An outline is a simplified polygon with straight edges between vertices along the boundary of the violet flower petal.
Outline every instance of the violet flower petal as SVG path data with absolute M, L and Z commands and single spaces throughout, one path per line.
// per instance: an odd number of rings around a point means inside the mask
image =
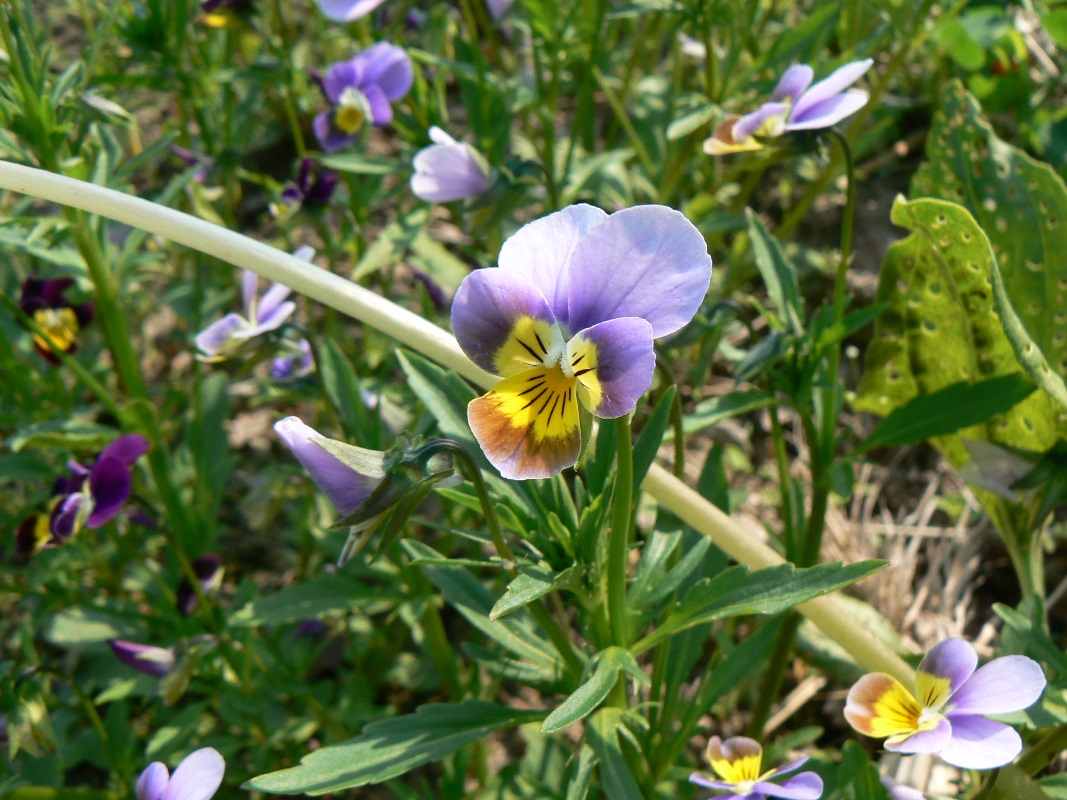
M 383 127 L 389 124 L 393 118 L 393 109 L 384 90 L 376 84 L 369 84 L 363 88 L 363 92 L 369 106 L 371 122 L 376 127 Z
M 136 785 L 136 792 L 138 800 L 163 800 L 165 790 L 169 781 L 169 772 L 165 764 L 157 761 L 150 764 L 142 773 Z
M 689 781 L 703 787 L 724 791 L 728 791 L 737 788 L 735 784 L 729 783 L 719 780 L 712 779 L 699 772 L 693 772 L 690 777 Z M 715 797 L 718 798 L 722 797 L 720 794 Z
M 503 243 L 497 260 L 501 269 L 525 278 L 534 284 L 546 298 L 557 320 L 566 325 L 568 321 L 569 266 L 573 250 L 581 238 L 608 219 L 608 213 L 586 203 L 569 206 L 525 225 Z
M 415 172 L 411 179 L 411 187 L 414 194 L 426 202 L 447 202 L 479 195 L 489 187 L 490 182 L 478 159 L 467 145 L 454 141 L 435 144 L 418 151 L 413 160 Z
M 755 135 L 778 136 L 785 123 L 785 116 L 789 109 L 789 104 L 782 102 L 768 102 L 763 104 L 755 111 L 741 117 L 734 123 L 731 129 L 731 135 L 734 142 L 742 144 Z M 770 130 L 764 130 L 767 123 L 774 121 Z
M 595 415 L 602 418 L 613 418 L 621 416 L 632 410 L 640 398 L 650 387 L 655 367 L 652 327 L 646 320 L 635 317 L 624 317 L 603 322 L 581 331 L 568 344 L 567 355 L 584 390 L 579 392 L 579 397 L 592 400 L 596 405 L 588 409 Z M 574 363 L 591 344 L 593 357 L 578 363 Z M 593 369 L 590 373 L 581 374 L 585 369 Z
M 388 101 L 397 101 L 410 91 L 414 78 L 413 66 L 409 57 L 403 48 L 384 42 L 379 42 L 356 57 L 363 59 L 364 69 L 362 84 L 366 89 L 373 84 L 381 88 Z
M 174 651 L 168 648 L 164 648 L 116 639 L 108 642 L 117 658 L 127 665 L 143 673 L 157 678 L 161 678 L 168 674 L 175 664 L 175 656 Z
M 238 314 L 232 312 L 212 323 L 196 336 L 195 343 L 198 350 L 203 354 L 209 357 L 216 357 L 223 353 L 238 331 L 248 326 L 248 322 Z
M 868 58 L 863 60 L 849 63 L 842 66 L 826 78 L 815 84 L 809 89 L 794 103 L 792 118 L 801 118 L 809 108 L 821 102 L 841 93 L 862 77 L 870 68 L 873 64 L 873 59 Z
M 940 708 L 948 699 L 973 673 L 978 663 L 978 657 L 972 646 L 961 638 L 951 638 L 943 641 L 931 649 L 926 655 L 918 667 L 915 686 L 917 698 L 922 705 L 928 708 Z
M 580 330 L 618 317 L 640 317 L 652 324 L 654 338 L 673 333 L 691 321 L 703 301 L 710 281 L 712 264 L 704 237 L 682 213 L 668 207 L 649 205 L 619 210 L 577 242 L 571 257 L 568 322 L 572 330 Z
M 913 733 L 898 741 L 896 736 L 886 740 L 884 746 L 886 750 L 902 753 L 939 753 L 953 735 L 953 728 L 947 719 L 941 717 L 934 728 Z
M 806 64 L 795 64 L 788 68 L 779 81 L 772 95 L 772 100 L 776 102 L 795 102 L 811 84 L 814 76 L 814 70 Z
M 93 507 L 85 525 L 90 528 L 96 528 L 105 524 L 117 515 L 130 495 L 132 480 L 129 466 L 121 460 L 111 457 L 102 457 L 94 464 L 90 478 L 90 492 L 93 502 Z
M 769 781 L 758 781 L 753 786 L 753 792 L 770 797 L 784 798 L 784 800 L 818 800 L 821 796 L 824 788 L 822 779 L 814 772 L 809 771 L 796 775 L 780 785 Z
M 215 793 L 221 784 L 225 769 L 225 763 L 221 755 L 214 748 L 206 747 L 195 751 L 186 757 L 178 766 L 171 778 L 164 795 L 164 800 L 209 800 Z
M 242 296 L 243 306 L 246 316 L 249 320 L 254 320 L 256 315 L 257 307 L 258 285 L 258 275 L 254 271 L 248 270 L 244 270 L 242 274 Z
M 313 120 L 313 130 L 320 145 L 325 152 L 332 153 L 344 148 L 357 139 L 357 134 L 348 135 L 338 130 L 332 125 L 332 112 L 320 112 Z
M 119 437 L 107 445 L 99 456 L 100 459 L 115 458 L 127 465 L 131 465 L 149 449 L 149 442 L 145 437 L 138 434 L 126 434 Z
M 354 59 L 336 63 L 330 66 L 320 82 L 325 97 L 332 106 L 338 104 L 344 91 L 350 87 L 359 88 L 362 81 L 362 71 L 359 64 Z
M 84 503 L 86 499 L 82 493 L 72 493 L 56 504 L 50 516 L 49 527 L 54 539 L 60 541 L 66 540 L 76 532 Z
M 789 122 L 783 128 L 788 131 L 822 129 L 828 128 L 857 112 L 867 104 L 869 97 L 866 91 L 859 90 L 851 90 L 807 107 L 802 113 L 792 115 Z
M 1046 684 L 1045 676 L 1040 666 L 1030 658 L 1018 655 L 1009 655 L 991 661 L 973 673 L 952 696 L 947 711 L 954 716 L 958 714 L 1001 714 L 1020 710 L 1029 707 L 1041 696 Z
M 385 0 L 315 0 L 325 16 L 334 21 L 343 22 L 350 22 L 365 16 L 375 10 Z
M 292 290 L 288 287 L 275 282 L 265 293 L 258 303 L 257 317 L 255 321 L 258 326 L 270 325 L 269 329 L 273 329 L 282 323 L 288 315 L 283 310 L 287 305 L 290 314 L 295 307 L 293 303 L 282 302 L 290 295 Z M 284 314 L 278 324 L 272 324 L 276 317 Z
M 808 757 L 803 757 L 790 762 L 789 762 L 774 770 L 769 777 L 778 778 L 789 774 L 799 769 L 811 759 Z
M 990 769 L 1004 765 L 1012 761 L 1022 749 L 1022 742 L 1018 733 L 1008 725 L 978 716 L 953 713 L 950 717 L 952 728 L 952 737 L 938 753 L 945 762 L 957 767 L 971 769 Z

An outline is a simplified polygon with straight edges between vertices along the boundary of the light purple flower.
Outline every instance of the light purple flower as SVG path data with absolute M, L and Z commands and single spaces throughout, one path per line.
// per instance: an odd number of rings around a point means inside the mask
M 730 115 L 704 143 L 704 151 L 714 156 L 763 148 L 758 138 L 774 138 L 793 131 L 822 129 L 830 127 L 861 109 L 870 98 L 866 91 L 849 88 L 869 70 L 873 63 L 872 58 L 846 64 L 818 83 L 811 85 L 814 73 L 810 66 L 801 64 L 791 66 L 782 76 L 770 100 L 755 111 L 745 116 Z
M 581 448 L 579 403 L 598 417 L 611 418 L 629 413 L 650 385 L 655 363 L 653 339 L 675 332 L 688 323 L 699 308 L 710 281 L 711 262 L 703 236 L 680 212 L 663 206 L 640 206 L 609 214 L 589 205 L 574 205 L 524 226 L 503 244 L 497 268 L 476 270 L 463 281 L 452 305 L 452 325 L 461 348 L 474 363 L 504 378 L 487 394 L 468 405 L 468 419 L 475 436 L 491 463 L 508 479 L 548 477 L 575 463 Z
M 147 767 L 141 775 L 136 786 L 137 800 L 210 800 L 221 784 L 225 769 L 225 763 L 221 755 L 214 748 L 204 747 L 191 753 L 180 763 L 173 775 L 169 774 L 167 767 L 161 762 L 154 762 Z
M 340 22 L 349 22 L 364 17 L 376 9 L 385 0 L 316 0 L 320 9 L 329 19 Z
M 276 357 L 272 361 L 270 377 L 279 381 L 291 381 L 307 375 L 314 371 L 314 361 L 310 344 L 307 340 L 302 338 L 298 343 L 286 342 L 291 351 L 287 355 Z
M 173 669 L 176 659 L 174 650 L 170 648 L 164 648 L 127 641 L 115 639 L 108 641 L 115 655 L 125 664 L 141 672 L 160 679 L 165 676 Z
M 220 361 L 234 354 L 252 338 L 280 327 L 292 315 L 296 305 L 286 299 L 292 290 L 279 283 L 273 284 L 260 298 L 257 294 L 258 276 L 248 269 L 243 272 L 242 293 L 245 316 L 234 313 L 228 314 L 210 325 L 197 335 L 195 341 L 203 361 Z M 314 254 L 314 248 L 304 246 L 293 252 L 295 256 L 309 262 Z
M 350 60 L 333 64 L 320 81 L 320 86 L 332 109 L 316 116 L 313 125 L 317 139 L 326 152 L 334 152 L 353 142 L 368 118 L 377 128 L 386 125 L 393 119 L 392 103 L 406 95 L 413 83 L 413 68 L 407 53 L 401 48 L 385 42 L 379 42 L 358 54 Z
M 970 643 L 958 638 L 950 638 L 937 645 L 925 656 L 917 670 L 914 695 L 892 676 L 882 673 L 866 674 L 849 691 L 844 714 L 857 731 L 876 738 L 885 738 L 886 750 L 904 753 L 936 753 L 949 764 L 967 769 L 990 769 L 1010 763 L 1023 747 L 1018 733 L 1008 725 L 987 719 L 985 715 L 1003 714 L 1024 709 L 1036 702 L 1047 683 L 1040 666 L 1029 657 L 1014 655 L 998 658 L 976 670 L 978 657 Z
M 442 129 L 435 126 L 430 128 L 429 136 L 436 143 L 421 150 L 415 155 L 413 163 L 415 172 L 411 179 L 411 187 L 414 194 L 423 201 L 440 203 L 480 195 L 490 186 L 489 167 L 484 158 L 470 146 L 454 139 Z
M 762 746 L 749 737 L 732 737 L 723 741 L 716 735 L 709 740 L 706 752 L 708 761 L 719 779 L 709 777 L 699 772 L 694 772 L 689 779 L 693 783 L 725 793 L 717 796 L 717 800 L 734 800 L 739 797 L 760 800 L 766 797 L 785 798 L 789 800 L 818 800 L 823 791 L 823 780 L 814 772 L 801 772 L 780 784 L 771 781 L 797 771 L 807 762 L 808 758 L 802 758 L 770 771 L 762 773 Z

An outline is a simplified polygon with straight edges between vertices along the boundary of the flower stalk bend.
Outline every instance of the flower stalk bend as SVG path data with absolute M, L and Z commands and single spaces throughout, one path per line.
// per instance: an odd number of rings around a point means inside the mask
M 0 160 L 0 188 L 89 211 L 130 225 L 255 272 L 269 280 L 290 286 L 293 290 L 370 325 L 484 388 L 494 385 L 496 378 L 467 359 L 450 334 L 423 318 L 339 276 L 317 268 L 272 247 L 204 220 L 107 188 Z M 734 559 L 755 569 L 784 563 L 782 558 L 773 550 L 659 465 L 651 466 L 641 487 L 677 516 L 708 537 Z M 855 620 L 831 597 L 818 597 L 797 607 L 865 668 L 884 671 L 904 681 L 913 680 L 913 670 L 893 650 Z

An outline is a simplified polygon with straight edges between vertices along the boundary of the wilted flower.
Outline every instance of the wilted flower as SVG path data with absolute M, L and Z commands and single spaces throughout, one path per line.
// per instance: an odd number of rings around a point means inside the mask
M 195 341 L 204 361 L 220 361 L 230 356 L 242 347 L 251 339 L 261 334 L 279 328 L 295 310 L 295 303 L 286 300 L 292 289 L 278 283 L 273 284 L 261 298 L 257 296 L 258 276 L 248 269 L 243 272 L 242 292 L 245 317 L 232 312 L 211 324 L 197 335 Z M 314 254 L 314 248 L 304 246 L 293 252 L 295 256 L 309 262 Z
M 589 205 L 574 205 L 524 226 L 503 244 L 497 268 L 476 270 L 462 282 L 452 306 L 452 325 L 461 348 L 480 367 L 503 377 L 490 392 L 468 404 L 468 422 L 487 457 L 504 477 L 516 479 L 548 477 L 575 463 L 581 448 L 579 402 L 596 416 L 610 418 L 627 414 L 650 385 L 655 363 L 653 339 L 675 332 L 688 323 L 699 308 L 711 278 L 711 261 L 702 235 L 681 213 L 663 206 L 640 206 L 608 214 Z
M 217 591 L 222 582 L 224 571 L 221 566 L 221 557 L 213 552 L 193 560 L 191 564 L 192 571 L 196 576 L 200 589 L 200 593 L 205 595 Z M 179 613 L 185 616 L 191 615 L 198 604 L 198 595 L 188 577 L 183 577 L 179 583 L 176 592 L 176 603 Z
M 72 460 L 67 464 L 71 471 L 69 476 L 58 479 L 54 488 L 56 496 L 50 518 L 51 543 L 61 543 L 84 527 L 97 528 L 105 524 L 117 515 L 129 497 L 132 483 L 131 468 L 135 461 L 148 450 L 149 441 L 139 434 L 127 434 L 119 437 L 105 447 L 90 468 Z
M 412 192 L 419 198 L 428 202 L 445 202 L 479 195 L 490 186 L 489 167 L 484 158 L 470 146 L 454 139 L 440 127 L 432 126 L 429 132 L 430 138 L 436 143 L 421 150 L 415 155 L 413 163 L 415 172 L 411 179 Z
M 722 800 L 733 800 L 737 798 L 750 798 L 760 800 L 765 797 L 776 797 L 791 800 L 817 800 L 823 793 L 823 780 L 814 772 L 799 773 L 780 784 L 771 781 L 794 772 L 804 765 L 808 759 L 802 758 L 766 772 L 761 772 L 762 758 L 762 746 L 749 737 L 732 737 L 723 741 L 716 735 L 709 740 L 706 752 L 708 761 L 720 780 L 710 778 L 699 772 L 694 772 L 690 777 L 690 781 L 704 787 L 718 790 L 727 793 L 717 796 Z
M 316 0 L 319 7 L 329 19 L 341 22 L 349 22 L 363 17 L 375 10 L 385 0 Z
M 977 670 L 977 655 L 970 644 L 960 638 L 950 638 L 935 646 L 924 658 L 917 670 L 914 695 L 892 676 L 882 673 L 867 674 L 856 683 L 849 692 L 844 713 L 850 724 L 860 733 L 885 740 L 886 750 L 904 753 L 935 753 L 948 763 L 961 768 L 990 769 L 1009 763 L 1021 750 L 1021 738 L 1015 730 L 1005 724 L 987 719 L 984 715 L 1007 713 L 1027 708 L 1039 698 L 1047 682 L 1040 666 L 1029 657 L 1014 655 L 997 658 Z
M 745 116 L 732 115 L 726 118 L 704 144 L 705 152 L 716 155 L 759 149 L 764 146 L 756 137 L 775 138 L 792 131 L 809 130 L 828 128 L 862 108 L 868 101 L 867 91 L 848 88 L 867 72 L 874 62 L 871 58 L 843 65 L 825 79 L 811 86 L 814 73 L 810 66 L 801 64 L 791 66 L 783 75 L 773 93 L 771 101 L 763 104 L 759 109 Z
M 385 42 L 379 42 L 347 61 L 334 64 L 320 80 L 320 86 L 332 109 L 316 116 L 313 127 L 320 144 L 328 153 L 336 151 L 353 142 L 368 118 L 377 128 L 386 125 L 394 118 L 391 104 L 408 93 L 413 82 L 413 68 L 407 53 L 401 48 Z
M 141 775 L 136 786 L 137 800 L 210 800 L 221 785 L 225 770 L 225 762 L 221 755 L 213 748 L 205 747 L 191 753 L 180 763 L 173 775 L 169 774 L 167 767 L 161 762 L 154 762 L 147 767 Z
M 295 380 L 311 373 L 314 369 L 314 360 L 310 344 L 306 339 L 300 339 L 297 343 L 287 342 L 290 352 L 286 355 L 277 357 L 272 360 L 271 371 L 270 375 L 274 380 L 283 381 Z
M 173 669 L 176 659 L 174 650 L 170 648 L 164 648 L 115 639 L 108 641 L 115 655 L 125 664 L 145 674 L 158 678 L 164 677 Z
M 64 297 L 65 292 L 76 283 L 70 278 L 43 280 L 31 277 L 25 280 L 21 288 L 20 309 L 41 328 L 41 334 L 35 334 L 33 338 L 34 347 L 42 357 L 52 365 L 61 363 L 51 348 L 67 353 L 73 353 L 77 350 L 79 333 L 94 317 L 94 303 L 73 304 Z
M 284 219 L 304 208 L 315 208 L 327 205 L 340 179 L 335 172 L 328 170 L 317 170 L 313 158 L 303 158 L 301 162 L 296 182 L 287 184 L 282 192 L 280 204 L 271 203 L 270 210 L 273 217 Z

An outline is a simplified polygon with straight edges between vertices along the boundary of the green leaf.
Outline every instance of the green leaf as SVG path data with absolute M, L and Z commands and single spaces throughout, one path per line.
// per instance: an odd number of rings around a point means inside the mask
M 980 43 L 974 39 L 964 24 L 958 18 L 948 18 L 937 26 L 935 37 L 945 53 L 960 66 L 966 70 L 974 71 L 979 69 L 985 64 L 986 54 Z
M 641 486 L 648 471 L 651 466 L 662 443 L 670 421 L 672 407 L 677 391 L 675 386 L 669 386 L 664 392 L 636 441 L 633 453 L 634 486 Z
M 603 708 L 595 714 L 586 729 L 587 740 L 597 758 L 600 767 L 601 795 L 612 800 L 644 800 L 644 796 L 632 774 L 622 751 L 618 733 L 619 728 L 622 724 L 623 711 L 616 708 Z
M 366 441 L 361 435 L 366 431 L 368 414 L 359 389 L 359 381 L 351 361 L 332 339 L 324 337 L 316 354 L 317 366 L 324 391 L 337 414 L 346 433 L 357 440 Z
M 371 175 L 386 175 L 400 171 L 407 166 L 396 160 L 353 153 L 346 154 L 325 156 L 319 159 L 319 163 L 328 169 L 354 174 Z
M 604 701 L 619 678 L 620 673 L 627 673 L 647 683 L 648 679 L 630 652 L 623 648 L 612 646 L 598 653 L 594 658 L 595 666 L 589 679 L 579 687 L 545 718 L 540 730 L 544 734 L 555 733 L 589 715 Z
M 706 98 L 696 96 L 689 99 L 693 107 L 685 108 L 682 114 L 674 119 L 668 126 L 666 132 L 667 141 L 672 141 L 683 138 L 696 131 L 713 120 L 721 110 L 718 105 L 707 102 Z
M 423 272 L 445 289 L 453 293 L 457 290 L 460 284 L 470 273 L 470 269 L 465 263 L 452 253 L 440 242 L 424 231 L 412 241 L 411 248 L 414 259 Z
M 963 428 L 984 423 L 996 416 L 1007 413 L 1017 404 L 1032 394 L 1036 387 L 1024 373 L 1012 373 L 972 383 L 961 381 L 929 394 L 920 394 L 887 415 L 866 440 L 856 450 L 860 452 L 876 447 L 917 443 L 935 437 L 954 433 Z
M 465 746 L 481 739 L 496 731 L 535 721 L 543 717 L 541 711 L 522 711 L 480 700 L 470 699 L 457 704 L 433 704 L 420 706 L 415 713 L 368 724 L 359 737 L 341 744 L 322 747 L 304 757 L 300 765 L 259 776 L 245 783 L 241 788 L 285 795 L 300 794 L 318 795 L 386 781 L 425 764 L 441 760 Z
M 790 332 L 799 333 L 803 331 L 803 301 L 800 294 L 796 268 L 787 256 L 779 241 L 770 233 L 751 208 L 746 208 L 745 214 L 756 264 L 767 288 L 771 301 L 778 312 L 786 321 L 786 327 Z
M 45 639 L 52 644 L 62 647 L 78 647 L 105 642 L 111 639 L 126 639 L 135 637 L 143 633 L 139 624 L 131 617 L 102 608 L 90 607 L 75 607 L 61 610 L 52 617 L 45 627 L 44 634 Z
M 556 575 L 547 569 L 523 564 L 519 569 L 520 574 L 510 581 L 504 594 L 495 604 L 489 614 L 489 620 L 495 620 L 549 593 L 559 582 L 565 582 L 578 569 L 577 564 Z
M 1061 8 L 1043 15 L 1041 19 L 1042 25 L 1049 36 L 1061 49 L 1067 50 L 1067 8 Z
M 8 440 L 8 446 L 15 454 L 27 447 L 38 448 L 56 448 L 76 450 L 93 450 L 98 451 L 120 435 L 116 430 L 81 418 L 76 417 L 50 420 L 24 427 L 15 432 Z
M 286 624 L 319 617 L 330 612 L 348 611 L 375 602 L 392 599 L 387 595 L 371 589 L 363 579 L 358 579 L 341 573 L 314 578 L 305 582 L 286 587 L 273 594 L 258 597 L 230 616 L 229 625 L 240 627 Z
M 1027 654 L 1043 662 L 1058 675 L 1060 680 L 1067 679 L 1067 656 L 1052 640 L 1047 632 L 1039 625 L 1009 606 L 999 603 L 993 603 L 993 610 L 1004 622 L 1007 629 L 1016 634 L 1019 641 L 1025 643 Z
M 860 744 L 853 741 L 847 741 L 842 748 L 842 761 L 837 774 L 840 792 L 845 800 L 887 800 L 888 794 L 880 779 L 877 765 L 870 761 Z
M 685 416 L 682 428 L 687 435 L 698 432 L 735 416 L 770 405 L 773 399 L 763 392 L 755 390 L 741 390 L 709 398 L 698 403 L 693 412 Z M 668 431 L 667 438 L 672 439 L 672 433 Z
M 440 368 L 424 358 L 411 352 L 399 351 L 397 355 L 412 390 L 435 419 L 442 434 L 460 442 L 478 459 L 484 458 L 481 450 L 473 439 L 467 419 L 467 404 L 477 396 L 465 382 L 454 373 Z

